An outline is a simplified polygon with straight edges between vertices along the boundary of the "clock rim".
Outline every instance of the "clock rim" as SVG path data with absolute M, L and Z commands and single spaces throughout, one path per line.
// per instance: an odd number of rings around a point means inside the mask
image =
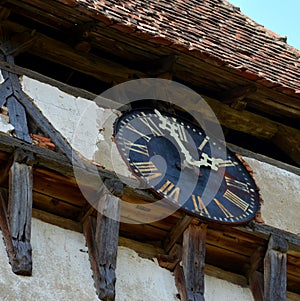
M 240 221 L 221 221 L 217 219 L 206 217 L 199 214 L 195 213 L 190 209 L 183 207 L 183 205 L 178 205 L 173 201 L 166 196 L 160 193 L 144 179 L 144 177 L 140 175 L 134 170 L 123 151 L 122 151 L 120 143 L 118 143 L 117 138 L 117 126 L 120 122 L 127 114 L 131 114 L 135 111 L 141 112 L 146 111 L 153 111 L 154 113 L 154 108 L 133 108 L 133 109 L 124 111 L 115 121 L 113 125 L 113 131 L 114 143 L 116 144 L 118 151 L 130 172 L 146 185 L 148 190 L 149 190 L 160 200 L 167 199 L 167 205 L 178 209 L 174 211 L 180 210 L 186 213 L 186 214 L 207 222 L 216 223 L 222 225 L 228 225 L 237 226 L 247 224 L 254 220 L 260 210 L 261 198 L 260 191 L 253 176 L 249 171 L 247 167 L 249 165 L 242 159 L 240 155 L 232 151 L 227 145 L 225 141 L 224 147 L 226 148 L 226 152 L 228 152 L 239 162 L 239 166 L 242 167 L 251 181 L 251 187 L 253 188 L 255 195 L 255 208 L 254 212 L 249 219 Z M 181 121 L 186 122 L 192 125 L 197 128 L 201 128 L 201 131 L 205 133 L 204 129 L 198 124 L 195 124 L 192 122 L 175 114 L 163 111 L 163 113 L 177 118 Z M 222 180 L 224 181 L 225 172 Z

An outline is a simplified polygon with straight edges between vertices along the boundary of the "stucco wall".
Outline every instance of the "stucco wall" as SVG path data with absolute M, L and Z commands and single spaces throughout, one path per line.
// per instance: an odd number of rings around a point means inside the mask
M 111 142 L 112 132 L 112 125 L 119 112 L 115 110 L 105 109 L 98 106 L 93 102 L 67 94 L 54 87 L 37 81 L 24 76 L 22 80 L 23 89 L 33 100 L 57 130 L 59 130 L 78 151 L 87 158 L 98 162 L 109 170 L 114 170 L 118 173 L 127 177 L 132 177 L 127 167 L 119 155 L 114 143 Z M 261 191 L 264 202 L 262 208 L 263 218 L 267 224 L 296 234 L 300 233 L 300 221 L 299 217 L 300 207 L 300 199 L 299 195 L 300 187 L 300 176 L 291 173 L 266 163 L 250 158 L 245 158 L 254 170 L 254 176 Z
M 33 277 L 24 277 L 13 274 L 10 267 L 0 231 L 0 301 L 21 301 L 28 300 L 37 301 L 41 300 L 56 301 L 94 301 L 98 300 L 95 292 L 84 236 L 78 233 L 60 228 L 43 222 L 34 218 L 32 222 Z M 124 247 L 119 247 L 117 261 L 116 301 L 178 301 L 174 277 L 171 272 L 160 267 L 156 261 L 139 257 L 136 252 Z M 205 296 L 207 301 L 253 301 L 250 289 L 239 286 L 210 276 L 206 276 L 205 283 Z
M 41 300 L 58 301 L 76 300 L 93 301 L 98 300 L 93 286 L 92 275 L 88 259 L 87 249 L 85 246 L 85 239 L 81 234 L 59 228 L 45 223 L 35 219 L 32 219 L 32 237 L 31 241 L 33 250 L 33 273 L 32 277 L 24 277 L 13 274 L 10 267 L 1 234 L 0 241 L 0 301 L 23 301 L 28 300 L 37 301 Z
M 260 187 L 261 195 L 264 201 L 262 208 L 262 215 L 265 223 L 274 227 L 298 234 L 300 234 L 300 220 L 299 216 L 300 210 L 300 177 L 292 173 L 263 162 L 261 162 L 252 158 L 245 158 L 246 160 L 254 170 L 254 177 L 259 187 Z

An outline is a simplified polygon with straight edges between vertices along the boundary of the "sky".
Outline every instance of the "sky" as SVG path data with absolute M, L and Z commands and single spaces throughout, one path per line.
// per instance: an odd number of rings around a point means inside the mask
M 287 43 L 292 46 L 300 50 L 300 0 L 226 0 L 236 6 L 240 7 L 242 13 L 246 15 L 258 23 L 262 25 L 266 28 L 282 36 L 287 36 Z

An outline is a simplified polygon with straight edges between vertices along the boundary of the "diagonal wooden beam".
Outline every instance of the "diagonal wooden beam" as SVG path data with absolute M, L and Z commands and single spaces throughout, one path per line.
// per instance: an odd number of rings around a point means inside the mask
M 175 225 L 175 226 L 171 231 L 165 238 L 163 244 L 166 251 L 167 252 L 169 252 L 175 244 L 181 237 L 183 233 L 190 224 L 191 224 L 194 219 L 193 217 L 186 215 Z

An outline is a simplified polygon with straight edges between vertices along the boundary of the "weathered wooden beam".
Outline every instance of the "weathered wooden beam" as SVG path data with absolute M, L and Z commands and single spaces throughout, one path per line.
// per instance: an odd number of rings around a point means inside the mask
M 1 6 L 0 7 L 0 19 L 1 21 L 6 20 L 9 16 L 11 12 L 11 9 Z
M 194 218 L 190 216 L 186 215 L 176 224 L 176 225 L 169 234 L 168 234 L 163 243 L 166 252 L 169 252 L 174 245 L 181 237 L 183 233 L 189 225 L 190 225 Z
M 6 33 L 5 37 L 1 36 L 0 51 L 5 55 L 11 55 L 15 56 L 21 53 L 26 51 L 33 45 L 35 38 L 35 32 L 34 30 L 30 30 L 19 33 L 8 32 L 5 28 L 0 31 L 5 31 Z
M 31 234 L 32 202 L 32 190 L 33 186 L 32 167 L 34 160 L 33 154 L 24 152 L 21 150 L 17 150 L 14 155 L 14 161 L 10 169 L 9 176 L 9 195 L 7 215 L 8 219 L 9 232 L 13 247 L 13 254 L 9 257 L 13 272 L 19 275 L 32 275 L 32 250 L 30 242 Z
M 48 135 L 57 148 L 72 162 L 76 162 L 81 167 L 83 164 L 77 154 L 73 152 L 72 148 L 62 135 L 58 132 L 44 116 L 23 91 L 20 84 L 19 79 L 17 74 L 6 71 L 2 71 L 3 75 L 5 79 L 4 88 L 0 89 L 0 96 L 2 94 L 7 97 L 6 101 L 8 108 L 10 118 L 18 138 L 31 144 L 27 122 L 27 116 L 31 118 L 31 122 L 46 135 Z M 12 64 L 14 63 L 14 57 L 10 56 L 0 58 Z M 8 87 L 10 89 L 4 89 Z
M 26 113 L 24 107 L 22 106 L 14 95 L 10 95 L 7 100 L 7 105 L 6 103 L 9 113 L 9 118 L 10 122 L 14 127 L 14 133 L 16 134 L 17 138 L 27 142 L 31 143 L 31 138 L 30 138 L 28 126 Z
M 137 69 L 141 70 L 147 74 L 154 77 L 160 77 L 160 75 L 171 74 L 172 74 L 174 65 L 175 64 L 178 57 L 179 56 L 173 55 L 167 55 L 154 60 L 143 62 L 139 62 L 137 68 Z
M 257 271 L 255 271 L 248 277 L 249 285 L 250 289 L 251 289 L 254 300 L 255 301 L 265 301 L 264 298 L 264 278 L 262 273 Z
M 247 96 L 255 92 L 256 92 L 257 89 L 255 85 L 248 85 L 246 86 L 237 87 L 234 89 L 230 89 L 230 90 L 223 93 L 221 98 L 222 102 L 223 102 L 230 105 L 233 109 L 240 111 L 246 108 L 247 104 L 247 102 L 245 99 Z
M 272 138 L 272 142 L 292 159 L 300 166 L 300 131 L 293 128 L 281 126 L 275 136 Z
M 298 252 L 300 251 L 300 239 L 299 235 L 294 234 L 268 225 L 262 224 L 256 222 L 252 222 L 247 225 L 241 226 L 234 228 L 239 231 L 248 233 L 255 236 L 268 240 L 270 236 L 278 236 L 287 241 L 288 243 L 289 250 L 292 250 Z
M 179 244 L 175 244 L 170 251 L 169 254 L 159 254 L 157 257 L 159 265 L 164 268 L 169 269 L 167 270 L 173 271 L 178 263 L 181 261 L 182 257 L 182 248 Z
M 206 240 L 206 231 L 207 226 L 206 224 L 196 225 L 191 224 L 185 231 L 183 237 L 182 260 L 182 267 L 178 264 L 175 269 L 175 277 L 177 280 L 176 284 L 181 296 L 181 301 L 204 301 L 204 272 L 205 262 Z
M 0 104 L 1 106 L 6 105 L 8 109 L 10 122 L 14 127 L 14 132 L 17 138 L 26 142 L 31 143 L 31 138 L 30 138 L 26 114 L 25 109 L 22 104 L 18 100 L 18 89 L 15 88 L 19 85 L 19 81 L 17 75 L 5 71 L 1 71 L 5 81 L 0 86 L 0 99 L 1 97 Z M 0 59 L 3 60 L 13 61 L 13 58 L 9 56 L 7 57 L 0 55 Z
M 264 284 L 263 274 L 257 270 L 263 267 L 264 252 L 264 248 L 260 247 L 258 247 L 255 252 L 254 252 L 250 258 L 250 267 L 248 271 L 247 272 L 247 276 L 250 288 L 255 301 L 263 301 L 264 296 L 264 292 L 263 288 Z
M 7 253 L 10 260 L 14 257 L 14 249 L 12 241 L 8 222 L 7 209 L 8 195 L 6 190 L 0 189 L 0 226 L 5 244 L 6 246 Z
M 90 53 L 78 51 L 69 45 L 49 37 L 38 32 L 36 32 L 33 45 L 30 47 L 29 52 L 37 56 L 45 58 L 51 61 L 92 76 L 102 81 L 110 83 L 117 82 L 123 82 L 132 78 L 138 78 L 145 77 L 145 74 L 139 71 L 128 68 L 122 65 L 104 58 L 100 58 L 97 56 Z M 10 31 L 19 32 L 28 31 L 29 29 L 23 26 L 13 23 L 9 21 L 5 21 L 3 25 L 8 27 Z
M 106 191 L 101 197 L 99 201 L 97 217 L 96 219 L 91 216 L 86 219 L 84 226 L 84 233 L 86 237 L 87 244 L 89 251 L 89 256 L 94 278 L 95 286 L 99 299 L 106 301 L 111 301 L 115 300 L 115 285 L 116 277 L 115 273 L 116 265 L 119 231 L 120 209 L 119 198 Z
M 286 240 L 279 236 L 275 235 L 271 235 L 269 241 L 268 248 L 264 260 L 264 301 L 286 301 L 287 277 L 287 266 L 286 268 L 287 258 L 288 244 Z

